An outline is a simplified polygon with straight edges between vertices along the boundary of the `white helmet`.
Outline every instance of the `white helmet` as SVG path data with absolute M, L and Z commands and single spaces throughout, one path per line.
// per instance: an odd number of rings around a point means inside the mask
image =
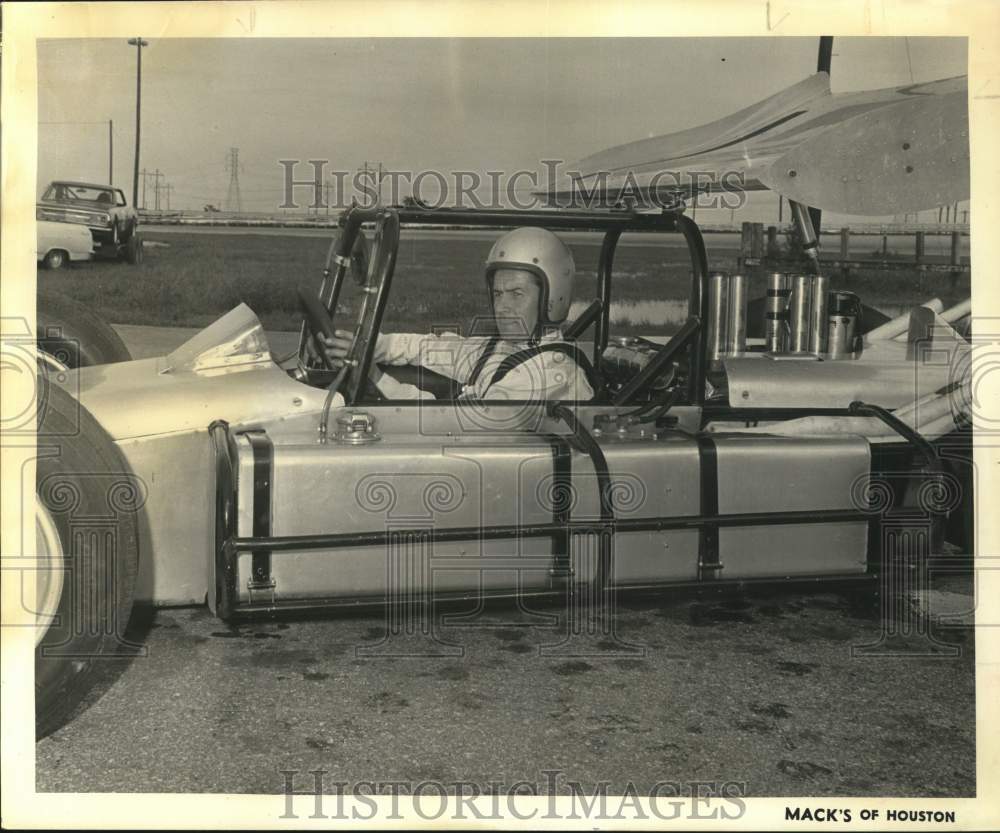
M 496 271 L 503 268 L 528 270 L 539 279 L 541 290 L 539 316 L 539 325 L 557 325 L 563 322 L 568 315 L 572 299 L 575 274 L 575 263 L 570 249 L 554 234 L 546 229 L 535 227 L 523 227 L 512 230 L 497 240 L 490 251 L 486 262 L 485 275 L 488 287 L 492 288 L 493 278 Z

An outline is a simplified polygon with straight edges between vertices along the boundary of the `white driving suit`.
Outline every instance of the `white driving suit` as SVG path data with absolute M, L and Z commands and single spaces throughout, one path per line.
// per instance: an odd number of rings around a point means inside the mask
M 461 399 L 527 401 L 592 400 L 594 393 L 585 373 L 572 358 L 561 352 L 549 351 L 534 355 L 513 367 L 494 383 L 494 377 L 506 358 L 532 346 L 526 341 L 495 340 L 485 337 L 462 337 L 453 333 L 438 334 L 382 334 L 378 337 L 373 362 L 391 365 L 417 365 L 464 383 Z M 434 399 L 433 395 L 412 385 L 401 383 L 384 373 L 376 386 L 388 399 Z M 493 340 L 494 350 L 481 366 L 478 377 L 470 382 L 476 367 Z M 560 341 L 559 335 L 554 333 L 540 338 L 538 345 L 552 344 Z

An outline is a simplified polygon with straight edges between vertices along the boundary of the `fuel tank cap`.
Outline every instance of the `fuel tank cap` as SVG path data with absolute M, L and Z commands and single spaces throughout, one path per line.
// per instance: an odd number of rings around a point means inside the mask
M 342 444 L 355 445 L 363 445 L 379 441 L 381 437 L 376 430 L 376 419 L 366 411 L 350 411 L 337 416 L 337 429 L 334 435 L 334 440 Z

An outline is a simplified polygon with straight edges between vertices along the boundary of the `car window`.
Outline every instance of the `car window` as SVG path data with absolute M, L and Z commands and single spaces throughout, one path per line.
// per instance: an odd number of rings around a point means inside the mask
M 110 189 L 98 187 L 82 185 L 57 184 L 50 187 L 46 192 L 44 198 L 65 201 L 72 201 L 91 202 L 106 205 L 116 204 L 117 197 Z
M 126 206 L 127 204 L 126 198 L 121 190 L 116 190 L 115 193 L 117 199 L 116 201 L 116 205 L 121 206 Z

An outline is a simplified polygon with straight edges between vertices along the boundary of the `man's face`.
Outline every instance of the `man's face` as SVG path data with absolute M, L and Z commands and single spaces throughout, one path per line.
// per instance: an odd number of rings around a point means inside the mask
M 501 268 L 494 272 L 492 294 L 494 316 L 498 334 L 504 338 L 522 340 L 528 338 L 534 331 L 538 320 L 540 289 L 538 282 L 534 275 L 526 270 Z

